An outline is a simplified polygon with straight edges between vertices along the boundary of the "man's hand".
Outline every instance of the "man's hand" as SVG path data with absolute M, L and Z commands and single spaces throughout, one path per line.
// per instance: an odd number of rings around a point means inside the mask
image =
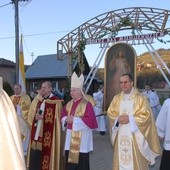
M 121 115 L 118 119 L 118 122 L 122 124 L 126 124 L 129 123 L 129 116 L 125 114 Z
M 43 119 L 43 115 L 41 114 L 36 114 L 35 119 L 38 120 Z
M 66 121 L 68 123 L 73 123 L 73 116 L 67 116 Z

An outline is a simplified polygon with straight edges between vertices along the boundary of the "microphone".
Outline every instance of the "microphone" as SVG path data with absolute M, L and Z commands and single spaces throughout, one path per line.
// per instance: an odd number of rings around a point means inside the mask
M 39 114 L 41 115 L 42 114 L 42 110 L 39 110 L 38 113 Z
M 118 127 L 119 125 L 119 123 L 118 120 L 115 126 Z
M 65 120 L 64 127 L 68 126 L 67 125 L 67 122 Z
M 39 110 L 38 113 L 40 116 L 42 114 L 42 110 Z M 34 126 L 38 126 L 37 125 L 38 120 L 35 120 L 35 122 Z

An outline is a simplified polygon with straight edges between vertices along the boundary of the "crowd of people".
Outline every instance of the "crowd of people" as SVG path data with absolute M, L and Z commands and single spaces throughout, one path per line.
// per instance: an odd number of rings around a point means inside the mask
M 1 161 L 0 166 L 2 169 L 35 170 L 90 170 L 90 152 L 93 151 L 93 131 L 97 131 L 103 137 L 108 129 L 110 136 L 110 140 L 113 147 L 113 170 L 147 170 L 149 166 L 154 164 L 157 157 L 161 156 L 160 170 L 165 170 L 170 169 L 168 161 L 170 156 L 170 135 L 169 131 L 170 118 L 169 114 L 170 110 L 170 99 L 165 100 L 161 108 L 158 96 L 155 92 L 151 91 L 150 87 L 146 85 L 146 91 L 142 93 L 137 90 L 134 86 L 133 77 L 129 74 L 124 74 L 120 76 L 119 81 L 121 92 L 113 97 L 106 114 L 103 111 L 103 86 L 99 87 L 98 91 L 91 96 L 84 93 L 84 77 L 81 73 L 80 77 L 74 72 L 71 78 L 71 83 L 70 92 L 71 100 L 63 106 L 62 100 L 53 93 L 51 83 L 48 81 L 43 82 L 39 90 L 32 100 L 29 96 L 22 92 L 22 87 L 18 83 L 14 87 L 14 95 L 9 97 L 4 91 L 2 87 L 2 80 L 0 77 L 0 107 L 1 111 L 0 136 L 1 137 L 0 144 L 1 151 L 0 156 Z M 163 155 L 160 145 L 160 141 L 164 141 L 163 150 Z M 108 125 L 106 118 L 108 118 Z

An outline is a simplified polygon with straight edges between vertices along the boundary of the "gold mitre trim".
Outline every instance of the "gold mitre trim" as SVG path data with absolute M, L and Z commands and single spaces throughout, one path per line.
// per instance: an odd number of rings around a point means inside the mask
M 84 80 L 84 76 L 82 74 L 78 77 L 76 73 L 75 72 L 72 74 L 71 81 L 71 88 L 76 88 L 83 89 Z

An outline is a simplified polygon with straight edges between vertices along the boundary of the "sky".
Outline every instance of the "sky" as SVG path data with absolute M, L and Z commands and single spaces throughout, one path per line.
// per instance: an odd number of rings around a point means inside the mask
M 23 44 L 24 56 L 25 64 L 30 65 L 35 60 L 37 56 L 41 55 L 52 54 L 56 54 L 57 50 L 57 41 L 76 28 L 87 21 L 97 16 L 107 12 L 119 9 L 130 7 L 150 7 L 163 9 L 170 10 L 170 0 L 115 0 L 52 0 L 31 0 L 27 2 L 19 1 L 19 21 L 20 35 L 23 34 Z M 14 8 L 13 4 L 9 4 L 12 0 L 0 0 L 0 58 L 4 58 L 15 62 L 15 31 Z M 85 48 L 85 53 L 90 66 L 92 66 L 96 59 L 100 51 L 99 47 L 95 48 L 91 45 Z M 157 42 L 153 44 L 155 49 L 161 48 L 170 49 L 170 43 L 165 44 Z M 136 46 L 134 47 L 138 55 L 142 54 L 142 53 L 147 51 L 146 47 L 142 46 Z M 104 60 L 102 60 L 99 67 L 104 67 Z

